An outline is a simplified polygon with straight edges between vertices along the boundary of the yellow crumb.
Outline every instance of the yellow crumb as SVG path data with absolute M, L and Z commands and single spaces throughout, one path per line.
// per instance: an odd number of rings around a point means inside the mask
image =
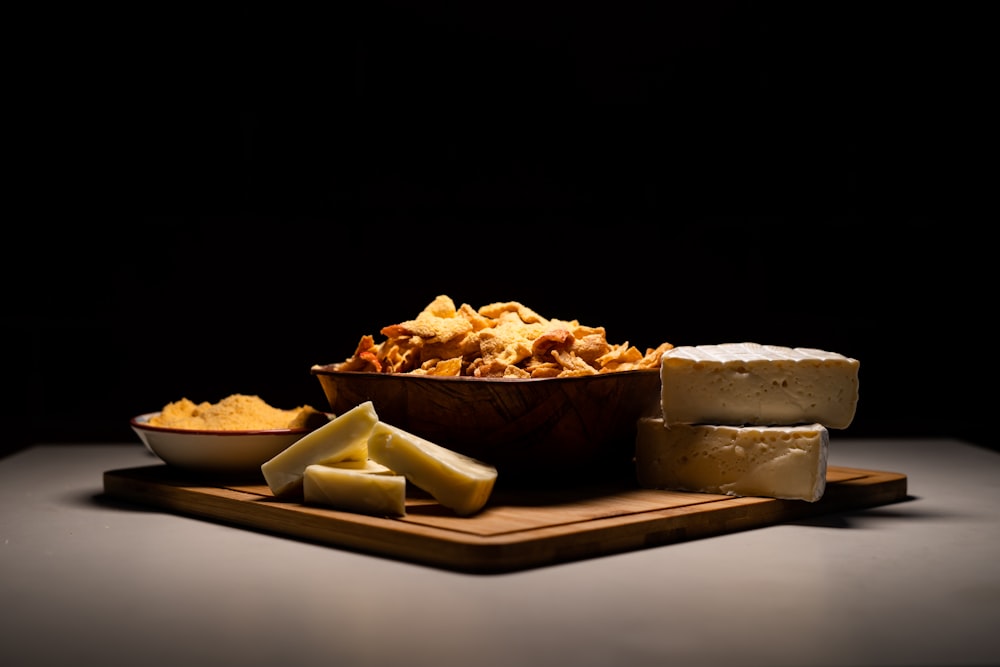
M 311 427 L 317 423 L 317 416 L 324 421 L 328 418 L 308 404 L 288 411 L 270 406 L 258 396 L 233 394 L 216 403 L 204 402 L 197 404 L 186 398 L 167 404 L 160 413 L 149 420 L 149 425 L 189 430 L 221 430 L 225 431 L 278 429 Z

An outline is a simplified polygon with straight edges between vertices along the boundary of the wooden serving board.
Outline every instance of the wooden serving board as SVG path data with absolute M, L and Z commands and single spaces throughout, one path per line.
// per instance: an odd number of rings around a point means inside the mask
M 106 471 L 103 478 L 105 493 L 112 497 L 181 514 L 328 545 L 462 572 L 483 573 L 508 572 L 752 529 L 832 512 L 858 509 L 897 502 L 907 498 L 907 478 L 904 474 L 829 466 L 825 496 L 818 502 L 639 489 L 626 482 L 567 489 L 496 489 L 482 512 L 472 517 L 458 517 L 418 490 L 407 498 L 405 518 L 382 518 L 277 500 L 264 483 L 244 482 L 220 484 L 162 464 L 153 466 Z

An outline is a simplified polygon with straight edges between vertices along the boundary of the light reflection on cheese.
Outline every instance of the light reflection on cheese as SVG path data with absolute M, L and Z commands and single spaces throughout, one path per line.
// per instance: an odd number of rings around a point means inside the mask
M 667 428 L 661 418 L 644 418 L 639 420 L 636 441 L 635 466 L 638 483 L 642 487 L 744 496 L 758 496 L 814 502 L 820 499 L 825 491 L 829 440 L 829 432 L 820 424 L 789 426 L 767 426 L 673 425 Z
M 481 510 L 489 498 L 497 476 L 496 468 L 380 421 L 372 430 L 368 443 L 369 456 L 374 460 L 405 476 L 408 480 L 431 495 L 441 504 L 461 516 L 468 516 Z
M 376 462 L 371 459 L 357 460 L 329 461 L 322 465 L 331 467 L 347 469 L 373 474 L 396 474 L 391 470 L 385 466 Z

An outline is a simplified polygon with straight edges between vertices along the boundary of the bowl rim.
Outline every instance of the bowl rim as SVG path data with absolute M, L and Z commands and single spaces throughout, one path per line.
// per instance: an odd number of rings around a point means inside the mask
M 226 437 L 256 435 L 304 435 L 315 429 L 305 427 L 274 429 L 224 430 L 198 429 L 189 429 L 151 425 L 147 422 L 154 416 L 159 415 L 163 411 L 154 411 L 137 415 L 131 418 L 129 423 L 132 428 L 154 433 L 169 433 L 185 435 L 212 436 L 221 436 Z M 327 416 L 331 418 L 331 413 L 323 411 Z
M 340 371 L 331 369 L 332 364 L 318 364 L 311 367 L 310 372 L 314 375 L 340 378 L 345 377 L 356 377 L 394 379 L 404 379 L 410 381 L 473 383 L 487 384 L 492 383 L 501 383 L 508 384 L 527 383 L 536 384 L 546 382 L 577 382 L 587 380 L 605 379 L 640 374 L 660 374 L 660 368 L 620 370 L 622 371 L 608 371 L 582 375 L 559 376 L 536 378 L 506 377 L 486 377 L 442 375 L 415 374 L 411 372 L 403 373 L 387 373 L 367 371 Z

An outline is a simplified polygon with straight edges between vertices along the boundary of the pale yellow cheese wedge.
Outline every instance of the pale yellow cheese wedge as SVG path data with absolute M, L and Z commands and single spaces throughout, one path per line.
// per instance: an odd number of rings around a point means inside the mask
M 810 348 L 793 348 L 748 342 L 676 347 L 664 353 L 661 360 L 662 414 L 668 425 L 681 424 L 754 425 L 768 426 L 819 423 L 828 428 L 843 429 L 850 425 L 855 415 L 859 393 L 859 361 L 837 353 Z
M 371 401 L 367 401 L 338 416 L 305 436 L 263 464 L 261 470 L 270 489 L 275 496 L 284 496 L 301 493 L 304 473 L 307 466 L 318 463 L 332 463 L 349 460 L 364 461 L 368 459 L 368 438 L 374 426 L 378 421 L 378 416 Z
M 789 426 L 733 426 L 676 424 L 666 427 L 662 418 L 643 418 L 638 421 L 635 455 L 637 481 L 641 487 L 723 494 L 737 496 L 754 496 L 804 500 L 815 503 L 825 492 L 829 441 L 829 431 L 820 424 Z
M 368 442 L 368 451 L 370 458 L 388 467 L 431 495 L 443 506 L 450 509 L 460 516 L 468 516 L 481 510 L 491 495 L 498 473 L 495 467 L 446 448 L 383 422 L 378 422 L 372 430 Z
M 338 464 L 331 465 L 313 464 L 306 467 L 303 479 L 304 503 L 327 506 L 336 509 L 379 516 L 405 517 L 406 478 L 393 472 L 375 462 L 373 469 L 342 467 Z

